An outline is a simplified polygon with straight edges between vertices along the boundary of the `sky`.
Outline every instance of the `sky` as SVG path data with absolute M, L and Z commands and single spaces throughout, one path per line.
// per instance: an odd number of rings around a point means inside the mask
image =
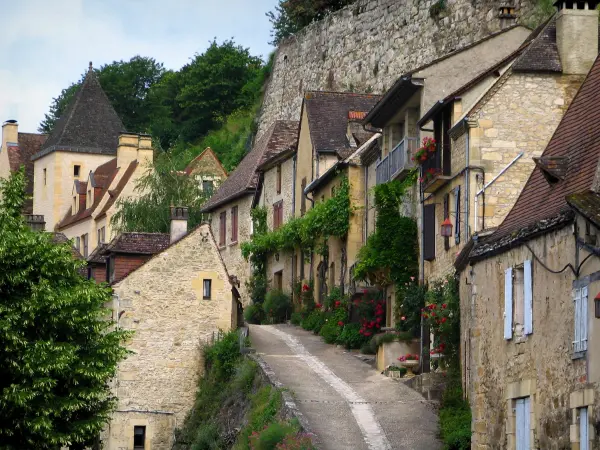
M 92 60 L 94 68 L 118 60 L 127 60 L 136 55 L 153 57 L 168 69 L 176 70 L 188 62 L 194 54 L 203 52 L 214 37 L 220 42 L 232 38 L 239 44 L 249 48 L 252 54 L 266 57 L 273 49 L 270 45 L 270 23 L 265 13 L 275 7 L 276 0 L 32 0 L 0 0 L 0 4 L 11 2 L 3 8 L 0 44 L 0 122 L 16 118 L 21 132 L 36 132 L 54 97 L 58 96 L 62 89 L 79 80 Z

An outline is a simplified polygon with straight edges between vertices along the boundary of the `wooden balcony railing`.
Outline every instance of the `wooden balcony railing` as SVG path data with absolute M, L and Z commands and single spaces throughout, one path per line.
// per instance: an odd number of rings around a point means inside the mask
M 377 163 L 376 170 L 376 183 L 379 185 L 400 177 L 405 174 L 415 166 L 412 158 L 418 146 L 418 139 L 411 137 L 405 137 L 387 156 Z

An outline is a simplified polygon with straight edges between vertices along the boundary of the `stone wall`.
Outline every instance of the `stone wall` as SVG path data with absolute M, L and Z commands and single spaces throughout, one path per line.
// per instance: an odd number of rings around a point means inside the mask
M 501 29 L 501 21 L 498 17 L 499 2 L 492 0 L 448 0 L 446 9 L 436 18 L 430 17 L 430 8 L 436 2 L 432 0 L 361 0 L 308 27 L 297 35 L 284 41 L 276 51 L 273 70 L 265 95 L 260 121 L 259 134 L 277 119 L 298 120 L 303 93 L 308 90 L 353 91 L 383 93 L 393 84 L 400 75 L 423 65 L 453 50 L 464 47 Z M 526 17 L 531 11 L 536 0 L 514 0 L 519 17 Z
M 120 328 L 134 332 L 126 347 L 133 352 L 119 366 L 114 388 L 118 401 L 118 407 L 112 418 L 105 441 L 109 450 L 132 449 L 133 426 L 146 426 L 147 447 L 156 450 L 171 450 L 174 427 L 182 423 L 194 400 L 199 377 L 204 369 L 200 347 L 220 329 L 226 331 L 236 326 L 234 302 L 228 275 L 207 225 L 203 225 L 155 257 L 114 286 L 113 314 Z M 211 297 L 205 300 L 203 293 L 203 282 L 206 278 L 211 280 Z

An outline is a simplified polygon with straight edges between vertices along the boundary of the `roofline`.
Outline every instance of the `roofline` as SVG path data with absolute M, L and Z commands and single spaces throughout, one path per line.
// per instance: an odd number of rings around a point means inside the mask
M 411 73 L 402 75 L 394 84 L 375 105 L 367 114 L 363 120 L 363 125 L 371 124 L 384 106 L 391 100 L 410 82 L 410 85 L 420 88 L 424 86 L 424 80 L 420 78 L 413 78 Z
M 306 194 L 313 192 L 332 177 L 332 175 L 337 175 L 337 170 L 343 169 L 350 164 L 345 160 L 341 160 L 337 162 L 318 178 L 314 180 L 306 186 L 303 193 Z
M 254 194 L 257 188 L 246 188 L 243 190 L 238 192 L 207 207 L 202 207 L 200 210 L 201 213 L 209 213 L 220 207 L 225 204 L 244 196 Z
M 207 152 L 210 151 L 210 152 L 214 157 L 218 163 L 221 169 L 224 173 L 227 178 L 229 174 L 222 164 L 219 158 L 214 151 L 210 146 L 208 146 L 197 156 L 190 161 L 187 165 L 183 172 L 186 172 L 187 169 L 194 161 L 202 159 Z
M 80 153 L 97 154 L 116 157 L 117 153 L 116 146 L 115 146 L 114 152 L 108 153 L 104 150 L 99 148 L 91 147 L 83 147 L 69 146 L 53 145 L 41 150 L 35 154 L 31 157 L 31 161 L 34 161 L 54 152 Z
M 452 97 L 440 100 L 439 100 L 418 120 L 416 125 L 419 129 L 428 122 L 449 104 L 459 97 Z
M 282 162 L 287 160 L 291 157 L 296 154 L 297 149 L 295 145 L 293 145 L 265 161 L 257 167 L 257 171 L 261 171 L 263 172 L 269 169 Z

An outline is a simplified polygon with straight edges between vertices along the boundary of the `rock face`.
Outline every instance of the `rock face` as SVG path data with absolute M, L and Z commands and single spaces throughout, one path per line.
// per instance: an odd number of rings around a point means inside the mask
M 436 5 L 441 2 L 432 0 L 361 0 L 304 29 L 301 33 L 284 41 L 276 51 L 271 78 L 266 90 L 260 119 L 259 134 L 266 130 L 276 119 L 299 120 L 303 93 L 308 90 L 349 91 L 383 93 L 395 82 L 400 75 L 430 62 L 456 49 L 462 48 L 510 25 L 514 20 L 500 18 L 499 2 L 495 0 L 445 0 L 446 6 L 436 13 Z M 515 9 L 517 23 L 532 12 L 536 0 L 512 0 Z

